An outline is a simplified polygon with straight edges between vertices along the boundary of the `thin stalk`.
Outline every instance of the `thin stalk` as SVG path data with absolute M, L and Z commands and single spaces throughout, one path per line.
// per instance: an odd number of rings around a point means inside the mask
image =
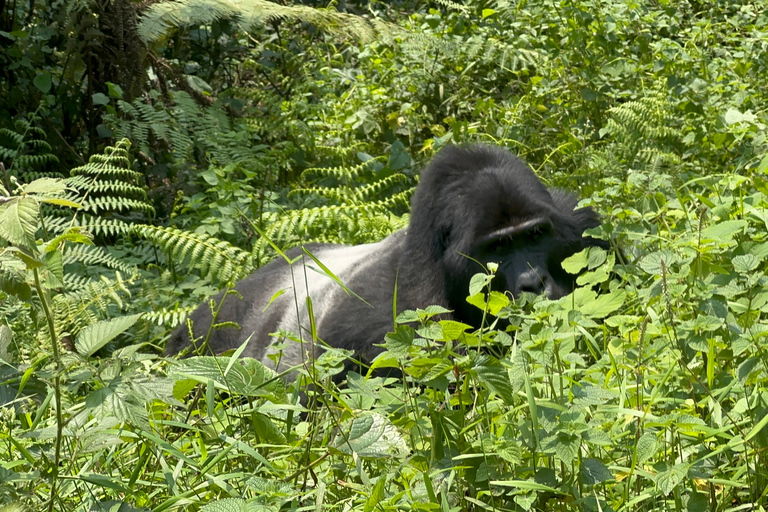
M 60 383 L 61 363 L 58 344 L 53 317 L 44 291 L 41 285 L 39 275 L 38 269 L 34 267 L 33 271 L 36 289 L 40 298 L 47 322 L 52 346 L 53 356 L 55 360 L 56 368 L 53 385 L 54 387 L 54 396 L 56 412 L 56 431 L 54 465 L 51 471 L 51 480 L 50 495 L 47 508 L 48 512 L 53 512 L 54 508 L 54 501 L 56 494 L 56 487 L 61 456 L 61 447 L 64 423 L 61 405 L 61 388 Z

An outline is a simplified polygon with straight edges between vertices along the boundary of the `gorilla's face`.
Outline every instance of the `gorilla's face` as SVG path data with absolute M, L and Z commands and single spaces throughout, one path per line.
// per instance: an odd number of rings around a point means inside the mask
M 493 283 L 494 290 L 509 292 L 517 297 L 522 293 L 545 294 L 552 299 L 563 297 L 572 291 L 575 285 L 575 276 L 564 271 L 561 264 L 564 259 L 583 248 L 582 244 L 560 235 L 550 219 L 545 216 L 530 219 L 491 233 L 478 241 L 477 259 L 485 264 L 492 262 L 500 264 Z

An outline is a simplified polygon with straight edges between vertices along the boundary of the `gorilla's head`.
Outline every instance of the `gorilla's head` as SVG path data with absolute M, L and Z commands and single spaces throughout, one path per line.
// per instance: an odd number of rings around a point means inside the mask
M 518 296 L 524 292 L 545 293 L 552 298 L 559 298 L 571 292 L 574 286 L 574 277 L 562 269 L 561 262 L 569 256 L 591 245 L 606 247 L 606 242 L 583 236 L 584 230 L 599 225 L 598 215 L 590 208 L 575 209 L 578 200 L 566 192 L 547 189 L 525 163 L 506 150 L 498 147 L 474 145 L 463 147 L 449 147 L 442 150 L 422 173 L 421 182 L 414 196 L 408 238 L 408 252 L 419 251 L 442 268 L 449 305 L 463 321 L 470 321 L 478 312 L 466 303 L 468 285 L 472 275 L 482 270 L 474 261 L 500 263 L 493 287 Z

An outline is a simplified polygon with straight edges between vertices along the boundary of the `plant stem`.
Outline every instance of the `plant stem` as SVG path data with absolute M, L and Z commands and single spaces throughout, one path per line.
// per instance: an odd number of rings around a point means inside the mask
M 61 388 L 60 383 L 61 363 L 57 338 L 52 314 L 44 291 L 41 285 L 39 275 L 38 269 L 34 267 L 33 271 L 36 289 L 40 298 L 41 302 L 47 321 L 56 368 L 53 384 L 56 413 L 56 434 L 54 463 L 51 472 L 51 480 L 50 495 L 47 510 L 53 512 L 54 508 L 54 501 L 56 493 L 56 487 L 61 454 L 61 445 L 64 422 L 61 407 Z

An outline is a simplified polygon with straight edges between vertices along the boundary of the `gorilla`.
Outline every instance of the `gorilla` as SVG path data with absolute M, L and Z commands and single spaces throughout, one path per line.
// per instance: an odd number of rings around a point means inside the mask
M 299 248 L 289 252 L 293 265 L 279 258 L 235 285 L 236 294 L 227 295 L 216 319 L 217 327 L 211 330 L 208 346 L 215 354 L 238 347 L 250 336 L 250 340 L 242 355 L 252 357 L 280 371 L 305 362 L 312 343 L 288 343 L 279 359 L 280 368 L 275 368 L 275 332 L 288 331 L 298 334 L 304 341 L 312 339 L 306 298 L 310 296 L 317 337 L 330 346 L 353 350 L 359 359 L 370 362 L 382 349 L 376 346 L 393 327 L 393 302 L 399 312 L 438 304 L 452 311 L 451 318 L 479 328 L 484 312 L 466 302 L 471 277 L 484 269 L 478 263 L 499 263 L 492 287 L 519 297 L 522 292 L 543 293 L 554 299 L 569 294 L 576 279 L 561 268 L 563 259 L 589 246 L 607 247 L 604 241 L 583 236 L 584 230 L 599 225 L 599 218 L 591 208 L 576 209 L 577 199 L 567 192 L 546 188 L 527 165 L 504 148 L 483 145 L 447 146 L 427 165 L 413 198 L 410 225 L 377 243 L 354 246 L 307 244 L 306 249 L 345 285 L 316 270 L 317 264 Z M 196 340 L 208 334 L 212 319 L 211 307 L 205 302 L 190 315 Z M 188 325 L 183 325 L 172 335 L 165 352 L 173 355 L 190 344 Z M 214 297 L 218 305 L 224 294 Z

